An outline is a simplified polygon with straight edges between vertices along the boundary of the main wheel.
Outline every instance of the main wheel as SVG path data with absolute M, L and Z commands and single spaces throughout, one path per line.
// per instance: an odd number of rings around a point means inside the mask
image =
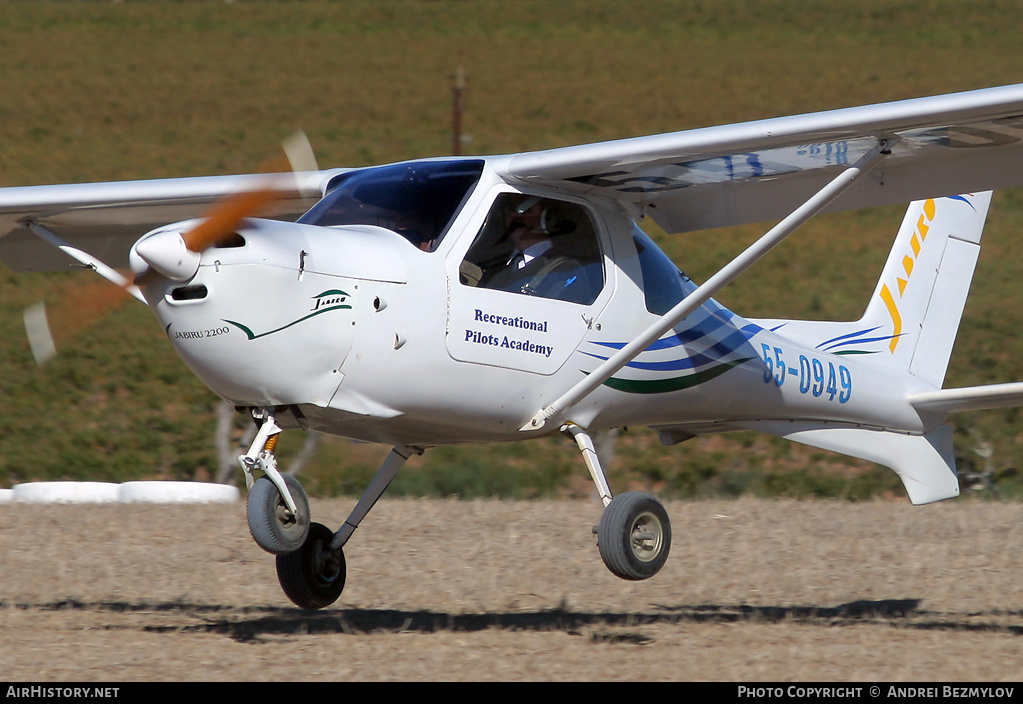
M 602 560 L 611 572 L 622 579 L 631 580 L 642 580 L 654 576 L 664 564 L 668 556 L 671 540 L 670 524 L 666 511 L 658 500 L 648 494 L 640 492 L 626 492 L 614 498 L 604 511 L 598 527 L 598 547 Z
M 265 474 L 254 483 L 247 500 L 247 516 L 250 532 L 256 543 L 269 553 L 276 555 L 286 554 L 300 548 L 307 538 L 310 524 L 310 512 L 306 494 L 299 481 L 290 475 L 283 475 L 284 481 L 295 503 L 297 512 L 290 511 L 283 497 L 274 483 Z
M 298 550 L 276 557 L 276 566 L 279 582 L 285 594 L 294 604 L 304 609 L 321 609 L 335 602 L 344 590 L 346 575 L 346 562 L 341 548 L 330 549 L 333 534 L 328 527 L 318 523 L 312 523 L 306 540 Z

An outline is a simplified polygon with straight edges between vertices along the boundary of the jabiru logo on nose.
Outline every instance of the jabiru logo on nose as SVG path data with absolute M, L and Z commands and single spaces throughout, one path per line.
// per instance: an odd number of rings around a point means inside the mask
M 249 340 L 265 337 L 284 330 L 323 313 L 353 308 L 347 301 L 350 294 L 338 289 L 330 289 L 312 297 L 313 305 L 308 313 L 284 325 L 262 333 L 254 333 L 251 328 L 239 322 L 225 319 L 224 322 L 237 327 L 245 333 Z

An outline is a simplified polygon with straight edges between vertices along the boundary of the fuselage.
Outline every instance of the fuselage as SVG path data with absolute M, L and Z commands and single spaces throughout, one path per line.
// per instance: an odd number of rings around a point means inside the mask
M 142 291 L 182 360 L 216 393 L 237 407 L 273 408 L 299 426 L 363 440 L 420 445 L 522 439 L 538 433 L 519 430 L 525 422 L 640 333 L 695 287 L 617 204 L 510 185 L 491 175 L 483 160 L 422 162 L 346 174 L 299 223 L 250 219 L 232 239 L 203 251 L 195 274 L 181 282 L 153 276 Z M 811 420 L 845 426 L 923 432 L 928 425 L 904 399 L 925 385 L 840 347 L 822 350 L 829 328 L 803 328 L 790 337 L 783 321 L 744 320 L 711 300 L 648 348 L 560 418 L 594 430 L 625 425 L 698 431 L 702 428 L 732 429 L 756 420 Z M 544 290 L 536 277 L 511 290 L 488 285 L 488 268 L 504 266 L 512 247 L 504 223 L 531 208 L 542 211 L 556 242 L 567 242 L 575 271 L 565 271 L 558 285 Z M 161 231 L 188 228 L 187 222 Z

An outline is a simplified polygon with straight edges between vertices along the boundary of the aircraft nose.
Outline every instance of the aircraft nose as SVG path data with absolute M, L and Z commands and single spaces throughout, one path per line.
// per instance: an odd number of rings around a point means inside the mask
M 187 246 L 181 232 L 174 230 L 167 230 L 146 236 L 134 245 L 131 260 L 132 271 L 137 277 L 145 272 L 146 268 L 150 267 L 171 281 L 183 282 L 192 278 L 198 270 L 201 256 L 199 252 L 191 251 Z

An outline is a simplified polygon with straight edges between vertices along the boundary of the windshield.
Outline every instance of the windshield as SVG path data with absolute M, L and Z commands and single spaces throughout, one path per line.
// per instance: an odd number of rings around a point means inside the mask
M 375 225 L 397 232 L 421 249 L 432 251 L 481 175 L 484 163 L 479 160 L 459 160 L 404 163 L 349 172 L 338 177 L 328 186 L 328 194 L 299 219 L 301 223 L 324 226 L 357 225 Z

